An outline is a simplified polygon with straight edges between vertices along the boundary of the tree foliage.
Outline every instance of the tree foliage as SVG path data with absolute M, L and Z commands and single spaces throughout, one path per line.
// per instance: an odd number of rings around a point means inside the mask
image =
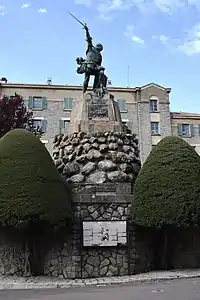
M 160 228 L 168 225 L 189 227 L 187 226 L 197 226 L 200 222 L 200 158 L 192 146 L 179 137 L 166 137 L 159 142 L 152 151 L 143 166 L 136 180 L 134 188 L 134 198 L 132 207 L 133 217 L 136 224 L 148 227 L 155 227 Z
M 54 226 L 64 222 L 65 223 L 71 219 L 71 211 L 70 196 L 48 152 L 45 147 L 35 135 L 24 129 L 15 129 L 10 131 L 0 139 L 0 223 L 4 226 L 12 226 L 16 227 L 29 225 L 31 223 L 45 222 Z
M 25 128 L 30 131 L 32 132 L 36 135 L 41 135 L 42 133 L 41 129 L 36 128 L 35 129 L 33 117 L 32 119 L 33 113 L 30 111 L 28 111 L 23 99 L 20 95 L 16 94 L 13 96 L 4 96 L 0 100 L 0 137 L 4 136 L 6 133 L 13 129 L 18 128 Z

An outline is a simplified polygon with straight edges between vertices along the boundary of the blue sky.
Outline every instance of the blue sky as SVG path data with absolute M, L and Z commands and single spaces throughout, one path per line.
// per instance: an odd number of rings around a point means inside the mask
M 9 82 L 38 83 L 45 83 L 48 77 L 52 78 L 52 82 L 56 84 L 82 84 L 82 76 L 76 73 L 76 57 L 85 55 L 85 42 L 84 29 L 68 14 L 68 10 L 88 24 L 91 34 L 94 38 L 94 42 L 100 42 L 104 44 L 103 61 L 108 76 L 114 86 L 128 86 L 128 65 L 129 67 L 129 82 L 131 86 L 138 86 L 153 82 L 172 88 L 171 99 L 171 110 L 176 111 L 200 112 L 200 96 L 199 92 L 200 72 L 200 0 L 59 0 L 55 1 L 39 0 L 26 1 L 12 0 L 0 0 L 0 25 L 1 31 L 0 64 L 1 76 L 7 77 Z

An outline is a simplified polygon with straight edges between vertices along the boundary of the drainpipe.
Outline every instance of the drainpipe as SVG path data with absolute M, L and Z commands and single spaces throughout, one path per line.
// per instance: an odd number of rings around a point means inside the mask
M 138 137 L 139 143 L 140 149 L 139 147 L 140 153 L 141 164 L 142 162 L 143 164 L 143 150 L 142 133 L 141 126 L 140 111 L 140 107 L 141 93 L 141 89 L 139 88 L 137 88 L 136 93 L 137 110 L 137 115 L 138 131 Z

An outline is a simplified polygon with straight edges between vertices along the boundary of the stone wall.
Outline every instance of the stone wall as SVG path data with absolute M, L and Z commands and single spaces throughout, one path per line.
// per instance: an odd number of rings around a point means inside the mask
M 134 135 L 114 132 L 116 133 L 107 132 L 103 133 L 99 132 L 86 134 L 81 132 L 70 135 L 60 135 L 55 138 L 54 145 L 53 157 L 58 170 L 66 183 L 79 183 L 102 184 L 106 182 L 129 182 L 134 183 L 141 166 L 138 148 L 138 141 Z
M 55 241 L 54 245 L 47 255 L 45 265 L 45 275 L 56 276 L 67 278 L 82 278 L 108 276 L 127 275 L 134 272 L 134 259 L 135 255 L 134 242 L 129 243 L 129 245 L 110 247 L 83 247 L 82 234 L 82 222 L 88 220 L 86 221 L 124 220 L 128 221 L 130 208 L 132 199 L 132 186 L 130 183 L 124 184 L 117 183 L 113 184 L 107 184 L 101 185 L 87 185 L 85 184 L 73 185 L 73 201 L 74 223 L 73 233 L 71 237 L 65 237 L 65 241 L 58 243 Z M 128 230 L 128 241 L 134 241 L 134 236 L 133 232 Z M 131 227 L 129 224 L 127 228 Z
M 174 229 L 170 236 L 169 243 L 169 248 L 170 246 L 169 253 L 171 254 L 170 259 L 171 257 L 171 267 L 174 269 L 180 269 L 199 268 L 200 266 L 200 229 L 198 228 L 182 228 L 184 229 L 176 228 L 178 229 Z
M 30 275 L 30 268 L 28 260 L 28 252 L 23 242 L 23 239 L 17 233 L 10 230 L 1 228 L 0 231 L 0 275 L 11 276 L 9 275 L 28 276 Z

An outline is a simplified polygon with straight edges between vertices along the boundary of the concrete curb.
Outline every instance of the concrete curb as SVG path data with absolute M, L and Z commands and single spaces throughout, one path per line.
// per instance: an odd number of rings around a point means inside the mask
M 50 289 L 65 288 L 82 287 L 105 286 L 117 284 L 128 284 L 148 283 L 158 281 L 166 281 L 170 280 L 179 279 L 200 278 L 200 270 L 187 270 L 183 271 L 175 270 L 177 271 L 156 272 L 152 272 L 139 274 L 130 276 L 114 277 L 87 279 L 74 279 L 74 280 L 45 277 L 26 278 L 20 277 L 0 277 L 0 290 L 17 289 Z

